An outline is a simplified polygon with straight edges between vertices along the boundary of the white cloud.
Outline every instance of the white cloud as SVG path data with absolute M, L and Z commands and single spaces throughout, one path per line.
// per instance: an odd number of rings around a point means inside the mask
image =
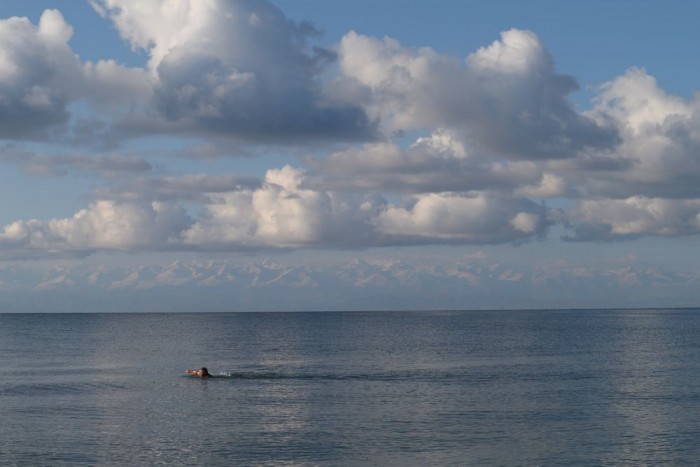
M 46 10 L 41 17 L 38 27 L 33 26 L 27 18 L 14 17 L 0 20 L 0 137 L 13 139 L 42 133 L 47 127 L 67 121 L 68 115 L 66 108 L 70 98 L 60 79 L 65 70 L 76 64 L 67 43 L 72 35 L 72 30 L 57 10 Z
M 470 196 L 460 196 L 452 194 L 438 194 L 416 195 L 415 204 L 408 208 L 390 206 L 374 221 L 378 229 L 382 234 L 399 239 L 404 238 L 423 238 L 430 243 L 440 240 L 473 243 L 492 243 L 515 242 L 543 233 L 546 226 L 545 209 L 527 200 L 496 198 L 477 193 Z
M 634 68 L 602 85 L 590 111 L 577 112 L 568 97 L 579 86 L 573 77 L 559 73 L 550 54 L 534 32 L 512 29 L 460 60 L 426 48 L 411 49 L 390 38 L 379 39 L 349 32 L 333 51 L 313 48 L 310 43 L 317 30 L 305 23 L 295 23 L 267 1 L 221 0 L 105 0 L 92 2 L 132 47 L 149 54 L 146 68 L 128 68 L 109 58 L 83 63 L 68 44 L 75 31 L 57 10 L 46 10 L 36 26 L 25 18 L 0 19 L 0 137 L 7 139 L 49 139 L 65 147 L 41 151 L 5 148 L 0 158 L 35 174 L 89 173 L 107 178 L 110 185 L 97 187 L 93 204 L 68 219 L 18 221 L 6 227 L 1 247 L 75 251 L 102 249 L 161 249 L 329 248 L 421 243 L 504 243 L 542 237 L 555 218 L 570 225 L 573 239 L 590 240 L 697 234 L 700 169 L 699 98 L 684 99 L 666 93 L 646 71 Z M 139 157 L 87 153 L 63 148 L 93 139 L 107 146 L 115 141 L 112 125 L 137 135 L 166 135 L 169 149 L 191 135 L 213 137 L 223 149 L 235 136 L 239 145 L 254 143 L 254 154 L 280 156 L 268 147 L 290 139 L 311 152 L 303 160 L 310 168 L 268 169 L 264 180 L 227 173 L 176 176 L 149 160 L 164 153 Z M 538 201 L 566 197 L 565 206 L 555 215 Z M 316 144 L 320 140 L 331 143 L 326 154 Z M 183 208 L 200 215 L 189 220 Z
M 468 62 L 475 69 L 481 72 L 500 74 L 529 75 L 533 69 L 548 69 L 552 67 L 552 61 L 538 37 L 531 31 L 512 29 L 501 33 L 501 41 L 496 41 L 486 47 L 481 48 L 469 57 Z
M 510 223 L 516 230 L 525 234 L 533 234 L 542 228 L 543 220 L 540 215 L 528 212 L 519 212 L 511 219 Z
M 85 254 L 97 250 L 166 250 L 177 240 L 172 236 L 186 227 L 190 222 L 182 208 L 164 203 L 136 204 L 117 203 L 112 201 L 99 201 L 80 211 L 72 217 L 62 219 L 18 221 L 5 226 L 0 234 L 0 246 L 17 252 L 39 250 L 47 253 L 70 254 Z
M 331 202 L 329 194 L 300 188 L 303 177 L 302 171 L 288 166 L 281 169 L 268 171 L 264 185 L 256 190 L 248 190 L 212 195 L 203 217 L 183 234 L 184 242 L 190 245 L 208 248 L 226 245 L 233 248 L 258 248 L 265 247 L 278 248 L 312 246 L 316 243 L 325 239 L 325 231 L 333 221 L 331 214 Z
M 153 186 L 134 184 L 129 189 L 137 191 L 117 193 L 101 190 L 102 198 L 69 218 L 42 220 L 17 221 L 5 226 L 0 235 L 0 249 L 18 252 L 44 251 L 59 254 L 84 254 L 101 250 L 230 250 L 296 248 L 360 248 L 395 244 L 486 243 L 518 242 L 543 235 L 548 224 L 546 208 L 530 201 L 476 192 L 468 195 L 434 194 L 416 196 L 408 207 L 398 207 L 379 197 L 305 188 L 305 171 L 288 166 L 269 170 L 263 183 L 257 187 L 229 177 L 208 176 L 156 179 Z M 187 215 L 182 203 L 195 201 L 204 209 L 196 220 Z
M 328 51 L 307 46 L 307 38 L 317 32 L 306 23 L 297 24 L 287 19 L 281 11 L 266 1 L 221 0 L 213 1 L 184 0 L 163 2 L 156 0 L 104 0 L 97 5 L 115 24 L 120 33 L 134 48 L 146 50 L 150 57 L 148 68 L 155 78 L 153 104 L 163 118 L 181 130 L 238 136 L 246 139 L 271 141 L 306 138 L 365 139 L 373 135 L 373 127 L 362 110 L 354 105 L 335 102 L 323 92 L 318 74 L 333 54 Z
M 313 181 L 321 186 L 335 189 L 364 190 L 370 189 L 383 193 L 389 192 L 412 193 L 455 191 L 489 190 L 508 193 L 523 185 L 527 186 L 548 183 L 546 187 L 540 189 L 540 194 L 544 197 L 557 194 L 554 180 L 542 181 L 542 169 L 537 163 L 528 161 L 500 161 L 482 152 L 469 150 L 450 130 L 436 129 L 430 136 L 420 137 L 406 149 L 394 143 L 371 143 L 344 149 L 311 161 L 320 173 L 319 179 Z
M 91 110 L 106 113 L 102 118 L 108 120 L 119 113 L 148 98 L 153 85 L 144 71 L 125 67 L 110 59 L 83 63 L 68 44 L 75 32 L 58 10 L 44 10 L 37 25 L 33 25 L 27 18 L 14 17 L 0 20 L 0 139 L 48 139 L 54 141 L 77 141 L 81 139 L 79 133 L 85 119 L 94 120 L 96 115 L 81 116 L 74 104 L 80 102 L 88 105 Z
M 696 234 L 700 233 L 700 200 L 674 200 L 636 196 L 621 200 L 584 200 L 568 213 L 568 218 L 574 229 L 573 239 L 580 240 L 612 240 L 618 238 L 632 238 L 651 235 L 658 236 L 672 236 Z
M 591 114 L 598 117 L 603 116 L 612 117 L 625 130 L 637 134 L 647 131 L 654 131 L 670 119 L 686 119 L 692 115 L 692 108 L 680 98 L 670 96 L 658 87 L 655 79 L 640 68 L 632 68 L 622 75 L 602 85 L 597 99 L 597 106 Z
M 588 154 L 575 160 L 562 162 L 558 169 L 561 177 L 569 180 L 581 196 L 624 198 L 636 196 L 680 198 L 700 198 L 697 182 L 700 178 L 700 162 L 696 156 L 700 148 L 700 134 L 697 119 L 698 100 L 687 101 L 667 94 L 658 87 L 653 77 L 638 69 L 631 69 L 625 74 L 603 85 L 595 108 L 589 113 L 595 120 L 612 122 L 618 127 L 621 141 L 614 151 Z
M 576 112 L 566 97 L 579 86 L 572 77 L 556 73 L 553 61 L 536 36 L 529 31 L 511 30 L 503 33 L 501 39 L 469 56 L 466 63 L 440 55 L 430 48 L 409 49 L 388 38 L 380 40 L 351 32 L 344 36 L 339 46 L 340 66 L 349 83 L 355 82 L 367 89 L 363 101 L 370 115 L 380 119 L 388 130 L 408 130 L 441 127 L 456 129 L 487 152 L 516 159 L 571 158 L 586 148 L 608 148 L 616 143 L 614 128 L 600 125 L 586 115 Z
M 515 191 L 517 195 L 532 198 L 541 199 L 562 197 L 568 194 L 569 190 L 564 180 L 561 176 L 550 173 L 542 173 L 541 178 L 535 183 L 522 186 Z
M 306 174 L 288 166 L 282 169 L 268 171 L 264 184 L 258 189 L 215 194 L 211 195 L 204 214 L 183 236 L 186 245 L 203 248 L 281 248 L 318 247 L 333 248 L 350 246 L 363 247 L 397 244 L 456 243 L 492 243 L 519 242 L 543 235 L 548 225 L 546 208 L 527 200 L 476 193 L 465 195 L 443 193 L 419 195 L 412 198 L 408 207 L 396 206 L 380 198 L 345 194 L 340 192 L 304 188 Z

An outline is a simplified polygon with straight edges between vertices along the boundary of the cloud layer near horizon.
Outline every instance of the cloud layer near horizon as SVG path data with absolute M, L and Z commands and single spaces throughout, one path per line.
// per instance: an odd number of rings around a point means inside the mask
M 312 24 L 292 22 L 271 2 L 242 0 L 214 1 L 103 0 L 91 2 L 99 14 L 112 22 L 125 42 L 148 59 L 143 68 L 125 66 L 108 57 L 96 62 L 84 61 L 69 47 L 75 31 L 57 10 L 46 10 L 36 26 L 25 18 L 0 19 L 0 139 L 0 163 L 13 164 L 36 176 L 71 176 L 79 172 L 101 178 L 89 204 L 71 216 L 53 219 L 19 219 L 0 228 L 0 250 L 6 256 L 85 255 L 96 251 L 235 250 L 310 248 L 361 248 L 392 245 L 517 243 L 546 238 L 553 225 L 563 226 L 565 240 L 604 241 L 650 236 L 676 236 L 700 234 L 700 125 L 697 98 L 686 100 L 667 94 L 644 69 L 633 68 L 601 85 L 589 109 L 580 112 L 569 99 L 579 86 L 575 78 L 558 72 L 553 58 L 535 32 L 513 29 L 459 59 L 429 48 L 411 49 L 390 38 L 371 37 L 349 31 L 330 50 L 312 45 L 319 32 Z M 154 164 L 145 148 L 138 155 L 120 150 L 128 144 L 133 150 L 145 136 L 165 140 L 161 154 L 178 145 L 212 142 L 219 147 L 245 148 L 262 159 L 292 146 L 308 155 L 294 162 L 265 167 L 257 178 L 234 173 L 206 174 L 205 162 L 190 158 L 190 174 L 172 174 Z M 50 144 L 61 149 L 41 153 Z

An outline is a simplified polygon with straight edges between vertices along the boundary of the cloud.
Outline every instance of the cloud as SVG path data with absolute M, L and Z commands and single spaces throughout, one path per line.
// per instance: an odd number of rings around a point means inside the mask
M 25 18 L 4 19 L 0 29 L 9 39 L 3 43 L 0 91 L 4 97 L 0 106 L 0 120 L 6 114 L 5 136 L 14 138 L 59 124 L 71 123 L 75 143 L 108 140 L 153 133 L 230 136 L 251 142 L 363 141 L 377 139 L 377 122 L 390 135 L 397 130 L 449 128 L 482 150 L 510 158 L 531 160 L 573 157 L 584 149 L 610 148 L 616 141 L 616 133 L 603 121 L 575 111 L 566 97 L 578 86 L 573 78 L 556 73 L 552 59 L 534 33 L 517 30 L 504 31 L 500 40 L 471 54 L 465 61 L 443 56 L 430 49 L 409 49 L 390 39 L 380 40 L 348 32 L 334 52 L 311 46 L 310 39 L 319 32 L 309 24 L 292 22 L 278 9 L 266 1 L 235 0 L 162 2 L 157 0 L 93 0 L 96 10 L 113 21 L 119 33 L 136 50 L 143 50 L 150 56 L 146 69 L 126 67 L 109 58 L 83 64 L 67 44 L 74 32 L 57 10 L 47 10 L 36 28 Z M 338 56 L 339 71 L 334 78 L 332 66 Z M 88 104 L 89 110 L 82 108 L 77 102 Z M 50 136 L 60 140 L 60 132 Z
M 656 80 L 641 69 L 632 68 L 624 74 L 602 85 L 594 107 L 588 114 L 598 121 L 606 121 L 616 126 L 621 139 L 614 151 L 592 152 L 571 160 L 553 162 L 547 167 L 569 187 L 571 197 L 576 201 L 566 216 L 572 227 L 570 238 L 578 240 L 615 240 L 636 238 L 644 236 L 672 236 L 693 235 L 698 233 L 700 164 L 697 155 L 700 150 L 700 134 L 697 115 L 700 101 L 695 97 L 688 101 L 668 94 L 658 87 Z
M 65 23 L 61 14 L 56 10 L 46 10 L 42 15 L 37 27 L 33 26 L 27 18 L 14 17 L 0 20 L 0 137 L 14 139 L 45 134 L 45 130 L 50 126 L 66 122 L 68 118 L 67 106 L 70 97 L 62 85 L 60 78 L 66 68 L 75 65 L 75 61 L 66 42 L 72 37 L 72 28 Z
M 133 49 L 147 53 L 148 65 L 131 69 L 110 58 L 83 62 L 68 45 L 74 31 L 57 10 L 46 10 L 36 26 L 25 18 L 0 19 L 0 138 L 18 140 L 0 150 L 0 159 L 33 174 L 63 175 L 78 172 L 102 177 L 88 207 L 66 219 L 21 220 L 5 226 L 0 248 L 24 251 L 87 252 L 103 249 L 138 250 L 221 250 L 295 248 L 359 248 L 388 245 L 514 243 L 545 237 L 551 224 L 561 222 L 569 229 L 567 239 L 594 241 L 697 234 L 700 193 L 700 97 L 685 99 L 668 94 L 642 69 L 634 68 L 600 86 L 589 110 L 577 111 L 568 97 L 579 88 L 575 78 L 557 72 L 553 59 L 535 32 L 513 29 L 503 32 L 497 40 L 459 59 L 428 48 L 409 48 L 390 38 L 378 39 L 349 31 L 332 51 L 313 47 L 313 38 L 320 33 L 310 24 L 293 22 L 267 1 L 237 0 L 199 1 L 103 0 L 91 2 Z M 260 165 L 259 177 L 230 173 L 169 175 L 168 168 L 151 162 L 151 158 L 190 155 L 177 169 L 187 172 L 192 164 L 235 152 L 276 159 L 290 151 L 279 144 L 289 142 L 306 152 L 301 167 Z M 113 150 L 126 137 L 158 136 L 136 150 L 158 148 L 137 158 Z M 42 144 L 21 144 L 40 139 L 58 145 L 41 154 Z M 102 145 L 100 153 L 74 149 L 86 143 Z M 542 202 L 553 199 L 560 209 L 549 209 Z
M 255 190 L 246 190 L 212 195 L 203 216 L 183 234 L 184 244 L 206 248 L 275 248 L 312 247 L 321 245 L 330 241 L 339 242 L 343 236 L 331 235 L 334 231 L 338 233 L 334 216 L 332 195 L 326 192 L 314 191 L 301 188 L 304 176 L 303 171 L 287 166 L 281 169 L 268 171 L 263 186 Z
M 131 174 L 149 172 L 152 168 L 151 164 L 145 160 L 134 156 L 113 154 L 101 156 L 82 153 L 74 154 L 44 154 L 19 148 L 13 145 L 6 145 L 0 148 L 0 161 L 17 164 L 26 172 L 39 175 L 64 175 L 79 172 L 95 173 L 107 177 L 112 177 L 124 174 Z
M 546 211 L 543 207 L 524 199 L 511 199 L 492 197 L 480 193 L 469 196 L 449 194 L 436 194 L 416 195 L 414 204 L 409 207 L 388 207 L 374 221 L 378 230 L 383 234 L 396 239 L 407 238 L 417 241 L 422 238 L 428 243 L 435 243 L 439 239 L 446 242 L 463 243 L 500 243 L 521 241 L 543 234 L 547 226 Z
M 98 250 L 120 250 L 129 251 L 145 249 L 161 251 L 169 249 L 176 240 L 173 235 L 186 227 L 191 222 L 183 209 L 174 205 L 158 202 L 138 204 L 119 203 L 103 199 L 78 212 L 73 217 L 60 219 L 17 221 L 5 226 L 0 233 L 0 248 L 13 251 L 16 255 L 23 252 L 41 251 L 45 254 L 76 255 L 88 254 Z
M 597 97 L 597 105 L 592 114 L 595 118 L 605 116 L 614 119 L 621 128 L 633 134 L 652 132 L 662 127 L 670 119 L 686 119 L 691 116 L 693 110 L 691 106 L 678 97 L 670 96 L 658 87 L 656 80 L 642 69 L 638 68 L 631 68 L 624 74 L 600 86 L 600 92 Z
M 566 215 L 572 225 L 574 233 L 570 238 L 576 240 L 594 241 L 636 238 L 642 236 L 680 236 L 700 233 L 700 200 L 672 200 L 637 196 L 622 200 L 583 200 Z
M 125 67 L 110 59 L 82 63 L 69 44 L 74 32 L 58 10 L 48 9 L 43 12 L 37 25 L 33 25 L 27 18 L 13 17 L 0 20 L 0 138 L 15 140 L 47 140 L 65 143 L 92 143 L 105 137 L 111 119 L 127 110 L 133 110 L 134 105 L 147 99 L 153 86 L 144 70 Z M 97 129 L 98 114 L 103 128 Z M 89 132 L 86 125 L 93 125 Z
M 197 133 L 222 134 L 257 141 L 263 139 L 268 142 L 311 138 L 348 140 L 365 139 L 374 137 L 374 128 L 362 109 L 352 104 L 338 102 L 324 92 L 319 75 L 327 61 L 334 58 L 330 51 L 310 47 L 307 42 L 310 36 L 319 33 L 307 23 L 298 24 L 287 19 L 281 11 L 266 1 L 233 0 L 205 2 L 190 0 L 175 2 L 120 0 L 94 2 L 104 14 L 113 20 L 120 34 L 136 49 L 146 50 L 150 57 L 148 67 L 155 80 L 153 105 L 160 116 L 176 128 Z
M 105 59 L 94 62 L 87 61 L 81 65 L 80 88 L 78 93 L 86 98 L 94 109 L 108 116 L 118 116 L 132 112 L 136 110 L 143 112 L 150 109 L 143 103 L 152 100 L 154 81 L 153 77 L 145 70 L 138 68 L 130 68 L 120 64 L 112 59 Z
M 512 191 L 519 187 L 547 183 L 547 187 L 540 189 L 542 195 L 559 195 L 554 182 L 542 182 L 542 167 L 530 161 L 507 161 L 497 160 L 481 152 L 468 150 L 453 131 L 438 128 L 428 136 L 420 137 L 406 149 L 395 143 L 373 143 L 347 148 L 310 161 L 320 174 L 314 182 L 323 187 L 332 187 L 337 190 L 374 190 L 380 192 L 414 193 L 485 190 L 504 192 Z
M 97 188 L 93 196 L 96 200 L 105 199 L 129 203 L 150 201 L 195 204 L 201 205 L 209 203 L 212 196 L 234 192 L 257 189 L 261 186 L 262 181 L 255 177 L 243 177 L 232 174 L 211 175 L 206 173 L 180 176 L 165 175 L 159 176 L 129 176 L 128 181 L 120 180 L 122 183 Z
M 128 186 L 124 191 L 114 193 L 107 189 L 100 189 L 101 198 L 71 217 L 61 219 L 17 221 L 4 226 L 0 233 L 0 250 L 30 257 L 32 252 L 60 255 L 82 255 L 104 250 L 140 251 L 187 250 L 231 250 L 295 248 L 324 246 L 333 248 L 343 245 L 369 246 L 362 234 L 367 234 L 364 224 L 372 213 L 370 200 L 365 199 L 364 206 L 349 205 L 353 197 L 338 197 L 331 193 L 301 188 L 304 177 L 303 171 L 287 166 L 281 169 L 269 170 L 262 186 L 246 179 L 227 176 L 196 176 L 155 178 L 151 184 L 146 179 Z M 184 202 L 195 202 L 203 206 L 203 212 L 196 221 L 186 213 Z M 360 220 L 357 211 L 364 213 Z
M 281 169 L 268 171 L 264 185 L 256 190 L 246 190 L 212 196 L 205 213 L 183 236 L 185 244 L 207 248 L 278 248 L 323 247 L 327 248 L 366 247 L 396 244 L 461 243 L 494 243 L 517 242 L 541 236 L 548 225 L 546 208 L 527 200 L 493 197 L 480 193 L 464 196 L 449 194 L 433 194 L 413 197 L 409 207 L 394 206 L 379 197 L 353 195 L 336 191 L 321 191 L 305 188 L 305 173 L 288 166 Z
M 546 208 L 531 201 L 476 192 L 466 195 L 444 193 L 414 196 L 403 206 L 397 206 L 378 196 L 309 189 L 304 187 L 307 174 L 302 169 L 286 167 L 268 170 L 263 184 L 247 183 L 245 179 L 216 176 L 163 177 L 154 179 L 155 184 L 136 183 L 121 191 L 99 190 L 100 198 L 71 217 L 61 219 L 17 221 L 4 226 L 0 235 L 0 250 L 26 253 L 39 251 L 59 255 L 87 254 L 95 251 L 110 250 L 132 251 L 205 250 L 223 251 L 307 248 L 362 248 L 389 245 L 460 243 L 493 243 L 520 242 L 542 236 L 549 224 Z M 188 214 L 184 206 L 192 201 L 203 208 L 195 219 Z
M 696 155 L 700 149 L 700 126 L 697 119 L 699 102 L 696 98 L 688 102 L 667 94 L 657 86 L 656 80 L 641 69 L 633 69 L 601 86 L 596 105 L 589 115 L 600 121 L 604 120 L 616 125 L 622 140 L 614 151 L 589 154 L 576 160 L 562 162 L 558 170 L 578 187 L 579 196 L 588 197 L 593 195 L 616 198 L 628 198 L 634 196 L 674 198 L 699 198 L 700 163 Z
M 485 151 L 515 159 L 545 159 L 572 158 L 585 149 L 611 148 L 618 142 L 614 127 L 606 126 L 575 110 L 566 97 L 579 87 L 572 77 L 556 73 L 552 59 L 533 32 L 512 29 L 503 33 L 500 40 L 471 54 L 465 63 L 443 56 L 428 48 L 407 49 L 391 38 L 380 40 L 350 32 L 344 36 L 338 48 L 342 73 L 346 78 L 344 86 L 364 88 L 364 93 L 354 89 L 355 98 L 360 98 L 371 116 L 380 119 L 385 127 L 392 131 L 442 127 L 458 130 Z

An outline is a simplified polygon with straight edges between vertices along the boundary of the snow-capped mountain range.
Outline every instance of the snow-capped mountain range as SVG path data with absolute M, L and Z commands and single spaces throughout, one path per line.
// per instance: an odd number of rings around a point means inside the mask
M 410 309 L 451 309 L 545 307 L 672 306 L 692 306 L 700 278 L 698 274 L 669 272 L 656 268 L 613 266 L 603 269 L 570 268 L 560 265 L 519 270 L 496 263 L 481 261 L 465 261 L 452 264 L 415 264 L 402 260 L 365 260 L 355 259 L 333 267 L 286 264 L 271 260 L 255 262 L 219 261 L 176 261 L 170 264 L 132 267 L 76 266 L 53 267 L 47 270 L 9 263 L 0 265 L 0 302 L 7 311 L 52 311 L 192 311 Z M 599 300 L 591 303 L 589 293 L 595 289 Z M 620 287 L 629 294 L 619 294 Z

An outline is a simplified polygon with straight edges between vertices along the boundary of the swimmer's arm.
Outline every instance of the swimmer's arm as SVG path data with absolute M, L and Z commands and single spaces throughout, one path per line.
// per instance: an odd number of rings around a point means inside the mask
M 200 375 L 200 371 L 202 370 L 188 369 L 186 370 L 186 374 L 189 374 Z

